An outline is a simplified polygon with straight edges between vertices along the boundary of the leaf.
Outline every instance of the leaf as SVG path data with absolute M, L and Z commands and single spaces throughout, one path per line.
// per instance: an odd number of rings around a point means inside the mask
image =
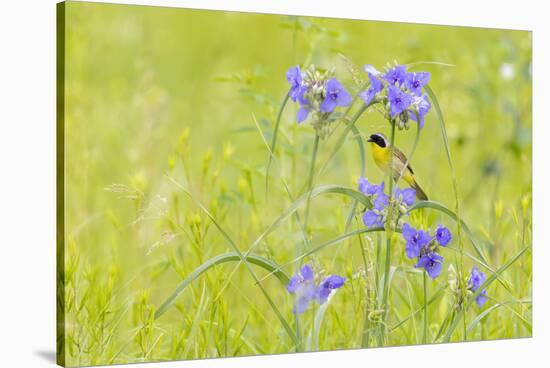
M 310 332 L 306 346 L 307 346 L 307 350 L 312 351 L 319 351 L 319 335 L 322 323 L 327 310 L 330 303 L 334 296 L 337 292 L 337 290 L 332 292 L 327 301 L 320 306 L 315 315 L 314 322 L 313 330 Z
M 320 251 L 330 246 L 336 245 L 351 237 L 365 233 L 374 232 L 383 232 L 386 230 L 382 227 L 377 227 L 373 228 L 364 228 L 346 233 L 339 235 L 339 236 L 321 244 L 302 254 L 294 259 L 279 266 L 274 270 L 264 277 L 262 280 L 270 276 L 276 271 L 282 270 L 282 268 L 299 261 L 304 258 L 315 253 Z
M 202 264 L 188 275 L 178 286 L 170 297 L 166 299 L 156 312 L 154 318 L 157 319 L 163 315 L 173 304 L 180 294 L 185 290 L 188 285 L 204 273 L 214 266 L 229 262 L 239 261 L 240 259 L 239 255 L 235 252 L 229 252 L 209 259 Z M 278 267 L 275 263 L 257 255 L 249 255 L 245 258 L 249 262 L 265 269 L 276 276 L 283 285 L 287 285 L 289 281 L 289 277 L 281 270 Z
M 339 194 L 350 197 L 352 199 L 356 199 L 360 203 L 370 208 L 372 205 L 370 199 L 362 193 L 351 188 L 338 185 L 324 185 L 315 188 L 310 191 L 303 194 L 298 198 L 256 239 L 247 252 L 248 255 L 259 243 L 280 226 L 280 224 L 295 212 L 307 201 L 309 197 L 312 199 L 318 196 L 326 194 Z
M 419 201 L 409 208 L 408 213 L 421 208 L 430 208 L 441 212 L 445 214 L 455 221 L 455 223 L 459 221 L 458 215 L 454 212 L 442 204 L 434 201 L 426 200 L 428 201 Z M 460 219 L 460 225 L 461 225 L 470 239 L 475 250 L 479 257 L 488 265 L 488 261 L 476 239 L 471 231 L 464 221 Z

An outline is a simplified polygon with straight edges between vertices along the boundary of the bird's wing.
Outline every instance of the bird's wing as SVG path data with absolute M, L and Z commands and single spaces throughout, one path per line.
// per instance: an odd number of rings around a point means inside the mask
M 393 150 L 394 155 L 404 164 L 407 163 L 407 166 L 407 167 L 413 175 L 414 173 L 414 172 L 409 162 L 408 164 L 407 161 L 407 159 L 404 153 L 401 152 L 398 148 L 394 147 Z

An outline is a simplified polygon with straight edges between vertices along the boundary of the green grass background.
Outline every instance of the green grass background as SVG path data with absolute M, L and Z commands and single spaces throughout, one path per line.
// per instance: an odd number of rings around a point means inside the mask
M 65 335 L 58 348 L 68 366 L 293 352 L 295 347 L 245 267 L 236 263 L 217 266 L 191 284 L 167 313 L 155 321 L 152 315 L 188 273 L 210 258 L 232 249 L 199 207 L 182 192 L 181 185 L 206 206 L 243 252 L 293 202 L 282 184 L 285 179 L 292 197 L 301 196 L 311 157 L 313 130 L 307 122 L 299 126 L 294 121 L 296 106 L 288 105 L 283 115 L 269 193 L 265 193 L 265 166 L 269 155 L 259 130 L 270 143 L 276 116 L 288 87 L 284 74 L 289 67 L 298 64 L 331 68 L 351 93 L 359 90 L 348 65 L 372 64 L 380 68 L 388 62 L 438 61 L 452 66 L 425 64 L 415 68 L 432 72 L 430 84 L 438 98 L 445 117 L 463 217 L 496 269 L 531 242 L 532 125 L 531 106 L 531 32 L 425 25 L 70 2 L 66 4 L 65 107 L 65 220 L 64 295 L 59 302 L 65 313 Z M 371 276 L 376 273 L 377 236 L 363 236 L 322 251 L 306 261 L 325 273 L 345 275 L 349 280 L 328 306 L 319 337 L 318 350 L 360 348 L 369 292 L 377 288 Z M 488 287 L 490 299 L 483 308 L 471 307 L 466 314 L 467 324 L 474 322 L 466 337 L 460 327 L 452 336 L 451 341 L 531 337 L 531 255 L 528 251 L 501 276 L 513 287 L 508 292 L 497 282 Z M 450 168 L 434 110 L 430 111 L 411 165 L 430 198 L 455 209 Z M 396 271 L 391 288 L 387 325 L 394 326 L 422 306 L 422 276 L 412 271 L 414 263 L 405 257 L 403 242 L 397 236 L 392 247 L 392 266 L 403 266 L 407 272 Z M 312 199 L 310 219 L 312 244 L 318 244 L 343 233 L 350 200 L 332 195 Z M 302 234 L 294 217 L 289 219 L 255 249 L 255 253 L 282 265 L 301 252 Z M 314 183 L 337 184 L 355 188 L 360 172 L 358 150 L 350 138 Z M 420 312 L 386 335 L 384 346 L 422 343 L 422 316 Z M 429 342 L 433 342 L 451 306 L 452 296 L 447 289 L 429 308 Z M 274 277 L 267 277 L 262 283 L 286 319 L 293 324 L 292 297 Z M 364 136 L 377 131 L 389 134 L 389 125 L 377 111 L 369 111 L 355 124 Z M 453 223 L 435 212 L 426 211 L 410 220 L 433 228 L 440 222 L 456 230 Z M 429 294 L 447 284 L 447 268 L 456 259 L 453 251 L 443 251 L 446 260 L 441 278 L 428 282 Z M 416 133 L 412 130 L 397 132 L 396 144 L 408 154 Z M 336 143 L 334 137 L 320 143 L 319 163 L 325 162 Z M 368 155 L 366 176 L 375 182 L 384 179 Z M 316 310 L 303 315 L 304 335 Z M 474 254 L 469 241 L 463 238 L 464 251 Z M 283 268 L 289 276 L 295 271 L 296 264 Z M 463 264 L 468 271 L 474 262 L 466 257 Z M 352 228 L 363 228 L 358 216 Z M 369 262 L 365 270 L 362 254 L 366 254 Z M 268 273 L 254 268 L 260 278 Z

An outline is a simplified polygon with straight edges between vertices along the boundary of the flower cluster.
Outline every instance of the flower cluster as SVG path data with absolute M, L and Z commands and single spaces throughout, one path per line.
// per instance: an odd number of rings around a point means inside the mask
M 468 282 L 468 289 L 473 292 L 479 289 L 481 285 L 485 282 L 486 276 L 483 272 L 479 271 L 475 265 L 472 269 Z M 484 288 L 476 298 L 477 305 L 481 308 L 485 303 L 488 299 L 487 292 Z
M 438 246 L 445 247 L 451 241 L 452 237 L 451 232 L 445 227 L 439 224 L 433 236 L 428 232 L 421 229 L 416 229 L 405 222 L 402 228 L 402 234 L 405 241 L 405 252 L 407 257 L 411 259 L 417 258 L 416 268 L 424 268 L 428 275 L 433 279 L 437 278 L 440 274 L 442 269 L 443 257 L 438 254 Z
M 315 276 L 312 268 L 308 265 L 304 265 L 297 274 L 292 277 L 287 287 L 288 292 L 296 296 L 296 301 L 293 308 L 293 314 L 300 314 L 306 311 L 311 301 L 316 301 L 320 304 L 324 304 L 328 299 L 333 290 L 335 290 L 343 286 L 346 280 L 345 278 L 337 275 L 333 275 L 326 277 L 318 286 L 315 282 Z
M 387 216 L 389 204 L 389 196 L 384 191 L 384 182 L 377 184 L 372 184 L 365 178 L 359 178 L 359 190 L 365 195 L 370 197 L 372 205 L 372 209 L 367 210 L 363 215 L 363 223 L 368 227 L 383 227 Z M 402 213 L 406 212 L 408 207 L 412 206 L 414 204 L 416 191 L 411 188 L 400 189 L 399 187 L 396 187 L 394 192 L 392 204 Z
M 352 97 L 337 79 L 331 76 L 330 72 L 320 70 L 312 66 L 303 72 L 298 65 L 290 68 L 285 75 L 290 85 L 289 97 L 293 101 L 298 103 L 299 107 L 296 118 L 298 123 L 303 123 L 311 114 L 312 124 L 316 130 L 318 135 L 323 138 L 327 135 L 330 121 L 329 116 L 338 107 L 345 107 L 350 105 L 352 101 Z
M 481 288 L 481 287 L 486 280 L 486 275 L 475 266 L 472 269 L 470 273 L 467 277 L 461 278 L 452 265 L 449 268 L 449 276 L 448 278 L 450 290 L 455 297 L 455 303 L 454 308 L 458 310 L 462 309 L 466 300 L 474 293 Z M 477 305 L 481 308 L 487 302 L 488 297 L 486 288 L 483 288 L 475 299 Z
M 372 66 L 368 65 L 364 67 L 368 75 L 370 83 L 370 87 L 366 90 L 359 93 L 359 95 L 367 105 L 378 103 L 382 103 L 385 109 L 385 113 L 388 119 L 395 122 L 400 129 L 409 129 L 409 118 L 418 122 L 421 129 L 424 124 L 424 119 L 431 107 L 428 97 L 423 91 L 424 86 L 426 86 L 430 79 L 430 73 L 426 72 L 408 72 L 406 66 L 402 65 L 397 65 L 392 68 L 387 68 L 385 73 L 381 73 Z

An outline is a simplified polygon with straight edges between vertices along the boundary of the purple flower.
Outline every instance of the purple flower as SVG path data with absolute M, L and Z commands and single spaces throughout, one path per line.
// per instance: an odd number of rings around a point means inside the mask
M 331 113 L 338 106 L 347 106 L 351 103 L 352 99 L 351 95 L 349 94 L 336 78 L 331 78 L 326 82 L 325 89 L 325 97 L 324 101 L 320 104 L 320 111 L 324 113 Z
M 297 118 L 297 123 L 299 124 L 305 120 L 306 120 L 308 116 L 311 111 L 311 106 L 310 101 L 306 98 L 305 97 L 306 89 L 302 87 L 297 96 L 297 101 L 300 105 L 299 109 L 298 110 L 296 118 Z
M 414 189 L 410 188 L 401 189 L 397 187 L 394 194 L 395 198 L 401 203 L 402 203 L 407 206 L 411 206 L 414 204 L 416 192 Z
M 306 120 L 311 110 L 309 110 L 311 109 L 307 106 L 304 105 L 299 107 L 296 117 L 298 125 L 299 124 Z
M 321 305 L 327 300 L 333 290 L 340 288 L 345 283 L 346 279 L 336 275 L 328 276 L 318 287 L 315 283 L 314 278 L 314 273 L 312 269 L 309 265 L 304 265 L 297 274 L 294 275 L 287 286 L 287 290 L 296 296 L 296 301 L 293 307 L 293 314 L 300 314 L 306 311 L 312 301 L 318 301 Z
M 287 291 L 296 295 L 296 301 L 293 308 L 293 314 L 300 314 L 307 310 L 310 302 L 316 298 L 317 294 L 317 289 L 315 285 L 313 271 L 309 265 L 304 265 L 297 274 L 292 277 L 287 287 Z
M 475 291 L 484 283 L 486 279 L 486 275 L 482 272 L 476 267 L 474 266 L 472 269 L 468 283 L 471 290 Z
M 421 96 L 422 92 L 422 88 L 429 82 L 430 78 L 430 72 L 414 72 L 412 73 L 407 73 L 405 84 L 410 91 L 417 96 Z
M 331 275 L 326 278 L 321 284 L 318 289 L 317 294 L 317 299 L 320 304 L 322 304 L 326 302 L 332 291 L 337 289 L 343 286 L 346 280 L 346 279 L 340 276 L 336 275 Z
M 438 225 L 435 236 L 436 239 L 439 244 L 444 247 L 451 241 L 452 237 L 451 233 L 449 229 L 441 225 Z
M 406 66 L 402 65 L 400 65 L 396 66 L 387 72 L 383 77 L 391 86 L 395 85 L 396 83 L 399 85 L 403 84 L 407 79 L 407 75 Z
M 392 118 L 404 111 L 410 106 L 413 101 L 413 97 L 399 88 L 392 85 L 388 87 L 388 98 L 390 105 L 390 114 Z
M 370 87 L 365 91 L 360 92 L 359 95 L 364 101 L 366 105 L 369 105 L 377 94 L 382 90 L 384 86 L 382 82 L 372 74 L 368 72 L 368 76 L 370 80 Z
M 363 215 L 363 224 L 369 228 L 376 227 L 383 227 L 383 223 L 384 217 L 380 212 L 373 210 L 367 210 Z
M 417 101 L 414 102 L 416 102 L 418 106 L 417 110 L 420 120 L 419 125 L 421 129 L 424 125 L 424 118 L 426 114 L 430 111 L 431 105 L 427 96 L 428 95 L 424 95 L 421 97 L 417 97 Z M 409 109 L 410 114 L 409 115 L 411 119 L 418 122 L 417 116 L 416 115 L 416 111 L 412 109 Z
M 487 292 L 487 291 L 485 288 L 476 298 L 476 302 L 479 308 L 480 307 L 481 309 L 488 299 Z
M 437 278 L 441 273 L 443 257 L 433 252 L 430 252 L 419 257 L 417 264 L 414 266 L 417 268 L 424 268 L 428 274 L 431 279 Z
M 382 192 L 377 194 L 373 201 L 373 206 L 376 210 L 381 211 L 382 211 L 388 206 L 389 202 L 389 196 Z
M 477 291 L 486 280 L 486 276 L 484 272 L 479 271 L 477 267 L 473 266 L 468 283 L 470 291 Z M 488 299 L 487 293 L 486 289 L 483 289 L 480 294 L 476 298 L 476 302 L 480 308 L 482 307 Z
M 421 250 L 431 242 L 432 238 L 429 233 L 422 230 L 421 229 L 417 230 L 408 224 L 404 223 L 402 229 L 402 233 L 403 237 L 406 242 L 405 247 L 407 257 L 411 259 L 420 256 Z
M 383 180 L 379 185 L 372 184 L 365 178 L 360 178 L 359 181 L 359 191 L 360 191 L 366 195 L 375 195 L 379 193 L 382 193 L 384 189 L 384 184 Z
M 291 87 L 289 93 L 289 95 L 292 101 L 297 101 L 299 94 L 303 94 L 302 79 L 302 74 L 299 66 L 295 66 L 288 69 L 286 73 L 286 78 L 289 83 Z

